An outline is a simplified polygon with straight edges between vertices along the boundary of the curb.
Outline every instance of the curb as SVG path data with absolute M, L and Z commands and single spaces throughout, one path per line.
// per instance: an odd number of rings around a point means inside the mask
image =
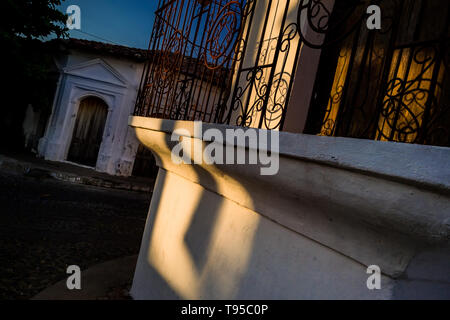
M 52 171 L 54 170 L 44 168 L 38 165 L 34 165 L 31 163 L 23 162 L 10 158 L 0 156 L 0 169 L 8 170 L 15 173 L 31 177 L 42 178 L 52 178 L 59 181 L 69 182 L 71 183 L 106 188 L 147 193 L 152 191 L 152 186 L 137 183 L 125 182 L 120 182 L 94 177 L 78 175 L 73 173 L 69 173 L 61 171 Z
M 129 183 L 118 183 L 111 181 L 107 181 L 103 179 L 93 177 L 81 176 L 60 172 L 50 172 L 50 177 L 60 181 L 71 182 L 71 183 L 87 185 L 91 186 L 107 188 L 139 192 L 151 192 L 152 188 L 149 186 L 140 185 Z

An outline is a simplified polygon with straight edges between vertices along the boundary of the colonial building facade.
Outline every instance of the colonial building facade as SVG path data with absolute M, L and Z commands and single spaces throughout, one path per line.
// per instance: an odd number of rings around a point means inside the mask
M 449 86 L 450 2 L 437 0 L 388 0 L 384 1 L 316 0 L 189 0 L 160 0 L 150 46 L 151 57 L 145 68 L 134 115 L 128 120 L 140 141 L 155 154 L 159 170 L 132 289 L 135 299 L 344 299 L 449 298 L 450 234 L 450 107 Z M 246 145 L 214 140 L 197 134 L 195 120 L 203 121 L 202 129 L 214 129 L 219 132 L 238 127 L 280 131 L 279 150 L 280 171 L 274 176 L 261 176 L 260 165 L 209 164 L 205 163 L 181 164 L 172 162 L 173 133 L 182 128 L 183 142 L 207 147 L 224 144 L 236 150 L 245 148 L 248 158 L 261 151 Z
M 135 136 L 133 131 L 128 128 L 126 119 L 133 111 L 144 63 L 147 53 L 142 50 L 77 39 L 71 39 L 60 43 L 67 54 L 55 58 L 55 62 L 60 73 L 53 104 L 52 112 L 47 124 L 44 136 L 39 140 L 38 151 L 39 155 L 50 161 L 66 161 L 94 168 L 98 171 L 116 175 L 128 176 L 132 174 L 139 143 Z

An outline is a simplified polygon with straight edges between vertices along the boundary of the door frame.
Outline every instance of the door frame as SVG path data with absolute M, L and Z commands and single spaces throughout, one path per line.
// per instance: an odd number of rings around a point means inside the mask
M 100 154 L 100 150 L 104 141 L 107 122 L 109 110 L 109 107 L 105 100 L 96 96 L 90 95 L 79 99 L 78 104 L 77 112 L 75 118 L 75 123 L 72 130 L 71 138 L 68 142 L 69 147 L 67 154 L 67 161 L 80 165 L 93 168 L 97 166 L 98 159 Z M 99 149 L 96 153 L 95 158 L 95 165 L 91 166 L 89 164 L 81 163 L 72 159 L 68 159 L 72 156 L 70 152 L 73 146 L 74 142 L 74 136 L 77 125 L 80 125 L 80 119 L 82 110 L 81 109 L 82 103 L 89 99 L 95 99 L 100 104 L 102 109 L 103 109 L 101 119 L 102 132 L 100 141 L 97 141 Z M 86 111 L 86 105 L 83 111 Z M 87 121 L 91 121 L 89 117 Z M 92 161 L 94 157 L 92 153 Z
M 64 161 L 69 161 L 68 159 L 70 148 L 72 144 L 73 136 L 80 106 L 81 102 L 85 99 L 91 97 L 99 98 L 104 102 L 107 107 L 107 114 L 105 122 L 105 126 L 97 158 L 96 166 L 89 168 L 97 169 L 99 160 L 99 156 L 104 148 L 105 141 L 107 129 L 110 123 L 112 111 L 111 105 L 107 96 L 105 96 L 97 92 L 91 91 L 87 91 L 77 97 L 75 101 L 72 103 L 73 107 L 68 109 L 72 109 L 72 115 L 70 118 L 70 125 L 68 138 L 65 145 L 64 154 Z M 82 164 L 74 163 L 80 166 L 89 167 L 87 166 Z

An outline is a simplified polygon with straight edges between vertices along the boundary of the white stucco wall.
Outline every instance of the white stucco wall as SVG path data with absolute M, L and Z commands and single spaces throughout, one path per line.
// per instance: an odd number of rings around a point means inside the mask
M 388 299 L 391 295 L 391 279 L 383 277 L 382 282 L 384 290 L 369 291 L 366 286 L 367 277 L 366 268 L 361 264 L 346 257 L 333 249 L 289 229 L 282 225 L 240 205 L 232 200 L 221 196 L 188 179 L 162 169 L 159 175 L 147 223 L 133 285 L 132 294 L 135 299 L 316 299 Z
M 45 135 L 39 143 L 39 154 L 47 160 L 58 161 L 66 161 L 71 141 L 80 102 L 83 98 L 93 96 L 103 99 L 108 106 L 108 112 L 103 139 L 95 170 L 115 175 L 131 175 L 135 156 L 139 143 L 134 134 L 127 126 L 127 117 L 133 113 L 138 89 L 143 68 L 143 64 L 128 60 L 90 54 L 77 51 L 73 51 L 69 55 L 57 62 L 61 72 L 53 107 L 53 111 L 48 123 Z
M 386 142 L 280 133 L 280 171 L 274 176 L 260 176 L 260 165 L 176 165 L 171 158 L 171 150 L 176 143 L 171 141 L 171 133 L 176 129 L 186 129 L 184 138 L 205 147 L 215 142 L 197 140 L 192 122 L 132 117 L 129 124 L 136 130 L 138 138 L 155 154 L 160 170 L 154 191 L 136 270 L 132 291 L 134 299 L 361 299 L 450 298 L 449 272 L 450 258 L 450 149 L 446 148 Z M 366 272 L 370 265 L 378 265 L 383 275 L 380 290 L 369 290 L 365 284 L 369 276 Z M 230 126 L 203 124 L 202 129 L 214 128 L 223 132 Z M 258 152 L 248 148 L 247 153 Z

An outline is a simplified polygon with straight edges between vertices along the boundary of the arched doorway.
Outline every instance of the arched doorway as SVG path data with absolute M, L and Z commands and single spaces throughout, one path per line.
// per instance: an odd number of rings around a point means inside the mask
M 80 103 L 79 110 L 77 116 L 76 123 L 74 128 L 72 140 L 67 160 L 69 161 L 93 167 L 96 166 L 100 146 L 102 142 L 108 110 L 108 107 L 102 99 L 95 97 L 89 97 L 84 99 Z

